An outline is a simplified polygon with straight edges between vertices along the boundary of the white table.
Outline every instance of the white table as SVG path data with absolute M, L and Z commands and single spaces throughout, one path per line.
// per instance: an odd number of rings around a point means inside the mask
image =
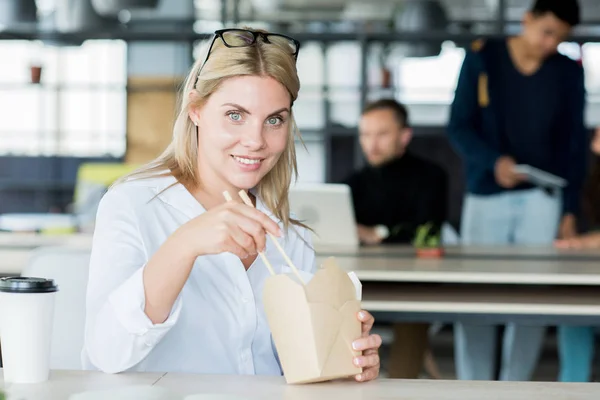
M 104 374 L 99 372 L 77 371 L 52 371 L 49 381 L 39 384 L 6 384 L 0 377 L 0 387 L 7 391 L 9 396 L 7 400 L 66 400 L 70 395 L 84 391 L 97 390 L 105 388 L 117 388 L 132 385 L 153 385 L 165 374 L 157 373 L 143 373 L 139 374 L 133 373 L 114 375 Z
M 363 307 L 377 314 L 378 320 L 439 322 L 472 321 L 499 323 L 523 321 L 529 323 L 549 324 L 568 323 L 597 325 L 600 321 L 600 251 L 590 251 L 582 253 L 557 250 L 550 247 L 456 247 L 447 249 L 449 256 L 438 259 L 420 259 L 414 257 L 414 249 L 404 246 L 353 248 L 317 248 L 317 262 L 321 263 L 327 257 L 334 256 L 342 268 L 355 272 L 363 284 Z
M 509 260 L 548 260 L 552 261 L 559 260 L 600 260 L 600 250 L 596 249 L 578 250 L 569 250 L 557 249 L 550 246 L 533 245 L 527 246 L 459 246 L 445 246 L 446 259 L 473 259 L 480 260 L 484 259 Z M 363 246 L 357 247 L 329 246 L 315 245 L 316 254 L 340 256 L 367 257 L 400 258 L 415 258 L 415 250 L 412 246 L 401 245 Z
M 457 288 L 453 286 L 410 285 L 403 286 L 391 285 L 381 285 L 379 286 L 367 286 L 363 292 L 363 300 L 362 304 L 365 309 L 376 312 L 418 313 L 462 314 L 528 316 L 545 316 L 586 317 L 600 319 L 600 296 L 597 288 L 591 288 L 551 287 L 547 288 L 527 287 L 500 287 L 490 288 L 475 285 Z
M 511 260 L 503 261 L 495 259 L 423 259 L 364 256 L 346 256 L 334 256 L 342 268 L 350 271 L 354 271 L 361 281 L 390 282 L 427 282 L 450 283 L 505 284 L 548 284 L 571 285 L 600 285 L 600 261 L 580 260 L 558 260 L 553 262 L 540 260 Z M 8 237 L 0 233 L 0 274 L 5 275 L 9 274 L 18 275 L 25 265 L 33 250 L 39 247 L 61 245 L 91 247 L 91 237 L 82 235 L 44 238 L 23 236 L 22 238 L 14 238 L 12 233 Z M 328 256 L 318 255 L 317 262 L 322 263 Z
M 92 234 L 83 234 L 79 233 L 75 234 L 67 234 L 47 235 L 35 233 L 16 233 L 0 232 L 0 250 L 9 249 L 21 249 L 28 250 L 44 246 L 67 245 L 72 245 L 91 246 L 92 238 Z
M 339 265 L 346 270 L 355 272 L 361 281 L 390 282 L 425 282 L 450 283 L 545 285 L 543 284 L 600 286 L 600 261 L 583 260 L 538 260 L 459 259 L 455 258 L 429 259 L 399 258 L 368 256 L 354 257 L 356 256 L 335 256 Z M 317 263 L 321 263 L 328 257 L 320 254 L 317 258 Z
M 479 320 L 485 319 L 497 323 L 535 318 L 540 323 L 554 324 L 560 322 L 600 324 L 600 289 L 594 294 L 594 289 L 600 285 L 600 261 L 592 261 L 587 258 L 553 259 L 551 254 L 562 253 L 548 247 L 510 248 L 455 248 L 456 253 L 487 254 L 494 249 L 498 257 L 423 259 L 410 258 L 411 249 L 404 247 L 375 247 L 364 249 L 360 256 L 355 255 L 349 250 L 336 257 L 341 266 L 350 271 L 355 271 L 363 283 L 363 307 L 370 311 L 387 314 L 378 316 L 380 320 L 434 321 Z M 90 246 L 92 237 L 88 235 L 73 235 L 57 236 L 0 234 L 0 275 L 19 275 L 35 247 L 65 244 L 80 246 Z M 535 254 L 543 256 L 548 259 L 525 259 L 503 261 L 497 258 L 510 251 L 514 254 L 528 255 Z M 573 286 L 572 290 L 561 295 L 543 285 Z M 317 261 L 322 262 L 330 253 L 322 249 L 318 249 Z M 387 255 L 403 252 L 408 255 L 400 257 Z M 517 293 L 498 286 L 510 285 Z M 588 256 L 595 257 L 600 253 L 588 251 Z M 13 248 L 14 243 L 21 244 L 24 248 Z M 440 288 L 439 284 L 447 285 Z
M 252 376 L 210 376 L 202 375 L 145 373 L 110 375 L 94 372 L 53 371 L 49 382 L 33 385 L 8 385 L 7 389 L 10 396 L 16 400 L 65 400 L 70 395 L 84 391 L 112 390 L 132 386 L 158 386 L 166 389 L 182 398 L 189 395 L 204 393 L 236 395 L 241 399 L 280 400 L 328 400 L 333 399 L 356 400 L 377 400 L 400 399 L 425 400 L 589 400 L 600 398 L 600 384 L 584 384 L 489 382 L 442 381 L 424 380 L 379 380 L 364 384 L 347 381 L 330 382 L 307 385 L 286 385 L 283 378 Z M 0 379 L 0 388 L 5 386 Z

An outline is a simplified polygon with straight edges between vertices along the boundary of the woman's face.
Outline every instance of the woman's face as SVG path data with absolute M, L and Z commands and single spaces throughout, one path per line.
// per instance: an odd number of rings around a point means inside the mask
M 204 106 L 191 112 L 189 117 L 198 124 L 198 163 L 200 178 L 203 183 L 223 189 L 230 187 L 247 190 L 256 186 L 260 181 L 274 166 L 285 149 L 288 141 L 291 112 L 290 108 L 291 96 L 284 86 L 271 77 L 247 76 L 228 78 L 220 86 L 208 99 Z
M 600 156 L 600 127 L 596 127 L 595 133 L 591 143 L 591 149 L 594 154 L 598 156 Z

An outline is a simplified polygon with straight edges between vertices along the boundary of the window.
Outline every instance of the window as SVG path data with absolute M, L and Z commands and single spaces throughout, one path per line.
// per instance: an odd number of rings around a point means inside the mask
M 465 56 L 465 49 L 456 46 L 453 42 L 445 42 L 438 57 L 411 58 L 401 58 L 396 61 L 396 57 L 391 57 L 394 65 L 398 65 L 396 71 L 396 80 L 398 88 L 398 100 L 407 104 L 414 104 L 445 105 L 452 102 L 457 79 Z
M 0 63 L 0 106 L 3 111 L 0 121 L 0 154 L 25 155 L 33 156 L 46 155 L 94 156 L 121 156 L 125 153 L 126 137 L 127 46 L 124 42 L 113 40 L 91 40 L 78 47 L 61 47 L 45 46 L 39 41 L 0 41 L 0 54 L 3 60 L 14 60 L 10 63 Z M 31 84 L 31 65 L 42 66 L 41 85 Z
M 588 105 L 586 111 L 586 119 L 589 126 L 600 126 L 600 73 L 597 67 L 600 63 L 600 43 L 585 43 L 582 48 L 583 58 L 583 63 L 585 70 L 585 75 Z
M 593 66 L 598 66 L 600 62 L 600 43 L 588 43 L 583 46 L 583 62 L 585 69 L 586 87 L 588 91 L 596 94 L 600 93 L 600 73 L 597 68 L 593 68 Z

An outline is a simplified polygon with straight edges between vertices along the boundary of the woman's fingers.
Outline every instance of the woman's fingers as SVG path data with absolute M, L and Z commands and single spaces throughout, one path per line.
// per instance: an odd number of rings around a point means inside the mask
M 555 240 L 554 243 L 555 247 L 564 249 L 567 248 L 568 248 L 568 241 L 561 239 L 557 240 Z
M 252 207 L 248 206 L 244 204 L 240 204 L 236 209 L 239 213 L 253 220 L 259 224 L 264 230 L 272 234 L 277 237 L 281 237 L 282 233 L 280 228 L 278 224 L 263 212 Z
M 382 338 L 377 334 L 373 334 L 366 337 L 361 338 L 354 341 L 352 345 L 354 350 L 359 351 L 363 351 L 371 349 L 377 349 L 381 346 L 382 342 Z
M 242 231 L 253 239 L 254 245 L 257 251 L 260 252 L 264 251 L 266 244 L 266 233 L 264 229 L 261 224 L 252 219 L 248 218 L 244 216 L 240 216 L 239 227 Z
M 225 240 L 223 244 L 222 250 L 219 252 L 228 252 L 233 254 L 237 256 L 238 258 L 243 259 L 247 258 L 249 255 L 247 251 L 238 244 L 237 243 L 234 239 L 230 236 Z
M 257 250 L 255 242 L 252 236 L 248 235 L 239 225 L 239 220 L 236 224 L 236 221 L 231 221 L 227 223 L 229 235 L 232 241 L 232 245 L 236 245 L 240 247 L 243 251 L 243 256 L 240 258 L 246 258 L 257 253 Z
M 353 361 L 356 366 L 364 368 L 368 368 L 376 366 L 380 364 L 380 358 L 377 351 L 369 351 L 360 356 L 355 357 Z
M 381 338 L 377 335 L 372 335 L 368 338 L 365 338 L 360 340 L 371 339 L 371 341 L 366 340 L 364 345 L 366 348 L 361 356 L 354 357 L 353 363 L 357 366 L 362 368 L 362 373 L 356 375 L 354 380 L 361 382 L 373 380 L 379 376 L 380 366 L 380 358 L 378 350 L 381 344 Z
M 560 239 L 555 241 L 555 247 L 563 249 L 577 249 L 581 247 L 582 247 L 582 241 L 578 238 L 575 238 L 571 239 Z
M 358 313 L 358 319 L 361 321 L 362 325 L 362 332 L 363 336 L 367 336 L 370 332 L 374 324 L 374 317 L 368 311 L 362 310 Z
M 224 218 L 230 227 L 235 226 L 244 233 L 244 237 L 238 232 L 234 235 L 235 240 L 244 248 L 249 250 L 249 254 L 253 255 L 260 251 L 264 251 L 266 244 L 266 234 L 269 232 L 276 236 L 281 236 L 281 231 L 277 223 L 262 212 L 244 204 L 232 201 L 226 205 L 229 205 L 224 214 Z M 252 239 L 251 244 L 245 235 Z
M 378 364 L 377 366 L 369 368 L 365 368 L 362 373 L 355 376 L 356 381 L 363 382 L 374 380 L 379 376 L 380 367 Z

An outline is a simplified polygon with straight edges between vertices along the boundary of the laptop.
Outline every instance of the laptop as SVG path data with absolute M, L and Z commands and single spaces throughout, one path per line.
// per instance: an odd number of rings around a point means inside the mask
M 313 238 L 313 245 L 321 247 L 326 246 L 359 247 L 359 242 L 350 187 L 344 184 L 312 183 L 299 183 L 291 187 L 289 197 L 291 210 L 299 220 L 307 225 L 314 231 Z

